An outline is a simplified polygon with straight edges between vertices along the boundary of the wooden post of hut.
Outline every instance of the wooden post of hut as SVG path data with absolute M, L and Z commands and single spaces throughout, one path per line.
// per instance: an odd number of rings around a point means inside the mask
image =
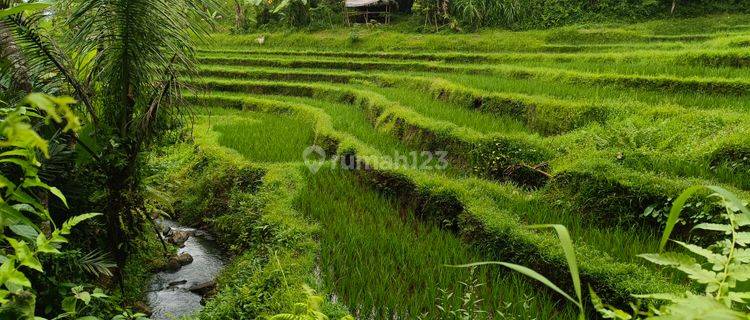
M 391 0 L 345 0 L 345 16 L 347 25 L 351 26 L 352 22 L 352 18 L 356 19 L 358 17 L 364 17 L 365 23 L 369 23 L 371 14 L 375 14 L 383 17 L 384 23 L 389 24 L 390 22 L 391 7 L 396 3 Z

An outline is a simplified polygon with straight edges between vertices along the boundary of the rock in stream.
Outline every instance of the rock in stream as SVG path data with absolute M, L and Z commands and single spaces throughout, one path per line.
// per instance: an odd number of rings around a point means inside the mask
M 177 256 L 169 264 L 175 264 L 171 270 L 160 272 L 152 277 L 147 298 L 148 304 L 152 311 L 151 320 L 169 320 L 193 314 L 202 309 L 201 301 L 203 295 L 212 290 L 215 285 L 215 278 L 224 265 L 223 257 L 216 243 L 206 237 L 207 233 L 193 229 L 181 227 L 171 221 L 161 219 L 159 223 L 167 232 L 167 240 L 180 246 Z

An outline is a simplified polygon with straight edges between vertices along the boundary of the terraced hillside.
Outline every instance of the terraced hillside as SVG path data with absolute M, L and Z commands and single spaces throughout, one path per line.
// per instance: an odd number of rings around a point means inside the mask
M 506 39 L 492 44 L 470 35 L 445 36 L 460 52 L 433 41 L 435 36 L 365 33 L 360 43 L 345 44 L 334 32 L 318 34 L 270 35 L 264 46 L 253 43 L 253 37 L 220 38 L 199 50 L 198 77 L 188 80 L 196 90 L 185 95 L 198 107 L 199 121 L 210 137 L 202 143 L 229 149 L 255 167 L 292 179 L 293 195 L 285 204 L 290 212 L 317 226 L 311 237 L 316 251 L 304 265 L 316 269 L 316 287 L 359 317 L 437 317 L 439 304 L 460 307 L 460 302 L 444 301 L 443 291 L 465 293 L 468 270 L 455 270 L 442 265 L 482 260 L 504 260 L 528 266 L 564 285 L 570 282 L 562 253 L 553 234 L 525 228 L 533 224 L 558 223 L 569 227 L 576 240 L 582 278 L 614 305 L 629 301 L 630 294 L 687 290 L 669 275 L 637 259 L 634 255 L 656 250 L 662 224 L 672 200 L 684 189 L 695 184 L 721 185 L 748 199 L 750 184 L 750 17 L 733 16 L 730 22 L 698 35 L 686 24 L 662 31 L 638 24 L 624 29 L 569 28 L 541 34 L 537 32 L 488 34 L 487 39 Z M 537 286 L 503 270 L 479 269 L 473 276 L 482 286 L 474 291 L 482 310 L 540 318 L 574 318 L 576 310 Z M 312 173 L 303 164 L 303 151 L 310 145 L 320 145 L 329 158 L 337 154 L 351 171 L 329 164 Z M 712 220 L 711 210 L 695 199 L 679 233 L 686 236 L 692 224 Z M 232 300 L 210 302 L 206 314 L 220 314 Z M 398 165 L 395 155 L 415 156 L 416 166 Z M 447 167 L 439 167 L 436 153 L 444 150 Z M 404 49 L 388 40 L 402 41 Z

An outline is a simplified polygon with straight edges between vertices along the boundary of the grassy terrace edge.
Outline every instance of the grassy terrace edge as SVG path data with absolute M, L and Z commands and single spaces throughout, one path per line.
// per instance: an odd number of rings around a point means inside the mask
M 700 92 L 710 94 L 744 95 L 750 92 L 750 81 L 734 79 L 691 77 L 657 76 L 649 76 L 609 73 L 597 73 L 538 67 L 521 67 L 509 65 L 463 66 L 451 65 L 435 62 L 413 61 L 386 61 L 372 60 L 368 61 L 344 59 L 318 59 L 314 58 L 296 59 L 253 57 L 231 57 L 209 56 L 199 56 L 199 63 L 204 64 L 217 64 L 241 66 L 300 68 L 337 69 L 355 71 L 380 70 L 397 71 L 436 72 L 454 72 L 470 74 L 480 74 L 504 76 L 519 79 L 533 78 L 560 81 L 573 84 L 585 84 L 610 85 L 648 90 L 659 90 L 673 92 Z
M 236 100 L 199 94 L 189 96 L 192 100 L 202 103 L 214 103 L 219 106 L 236 107 L 236 103 L 242 99 L 242 93 L 275 94 L 317 98 L 330 101 L 347 103 L 361 109 L 373 126 L 396 137 L 406 144 L 430 150 L 445 150 L 450 155 L 449 159 L 453 165 L 482 177 L 536 187 L 547 185 L 549 191 L 569 196 L 579 205 L 581 210 L 596 212 L 589 221 L 598 221 L 604 225 L 614 225 L 645 219 L 632 213 L 641 212 L 652 203 L 664 203 L 680 194 L 682 190 L 692 185 L 706 183 L 697 178 L 672 177 L 657 173 L 646 173 L 623 167 L 601 159 L 565 161 L 567 165 L 552 166 L 547 169 L 550 177 L 541 177 L 539 173 L 526 170 L 512 171 L 509 175 L 507 169 L 525 165 L 534 165 L 552 160 L 556 157 L 550 145 L 539 136 L 526 134 L 484 134 L 448 122 L 435 120 L 424 116 L 372 92 L 317 83 L 250 81 L 239 81 L 203 78 L 192 83 L 196 86 L 219 91 L 226 96 L 241 99 Z M 609 192 L 601 201 L 591 202 L 581 190 L 605 190 Z M 485 157 L 482 152 L 489 149 L 496 150 L 504 157 L 500 162 Z M 658 227 L 658 221 L 645 218 L 646 222 Z M 612 219 L 610 213 L 620 213 L 620 218 Z M 570 163 L 582 163 L 581 167 L 571 166 Z M 729 188 L 741 194 L 745 193 Z
M 258 81 L 279 81 L 281 87 L 287 82 L 325 82 L 335 84 L 354 84 L 362 82 L 375 84 L 382 87 L 399 86 L 408 87 L 427 92 L 432 95 L 434 99 L 448 102 L 467 109 L 503 116 L 509 116 L 524 122 L 528 128 L 542 135 L 558 135 L 595 123 L 603 124 L 607 122 L 636 114 L 653 115 L 657 112 L 661 113 L 702 115 L 710 111 L 684 107 L 652 105 L 645 109 L 641 106 L 621 105 L 583 101 L 573 101 L 564 99 L 517 93 L 493 92 L 458 84 L 456 82 L 439 77 L 414 76 L 358 72 L 354 71 L 332 72 L 314 69 L 293 69 L 249 68 L 213 65 L 198 67 L 199 74 L 206 79 L 218 79 L 239 78 Z M 739 112 L 721 111 L 725 117 L 740 117 Z M 206 85 L 201 78 L 193 82 L 199 86 Z
M 293 208 L 293 200 L 304 184 L 301 173 L 303 166 L 299 164 L 262 165 L 252 163 L 234 151 L 219 145 L 216 134 L 204 123 L 198 121 L 193 129 L 193 141 L 181 142 L 154 153 L 148 161 L 157 168 L 166 168 L 162 173 L 169 183 L 164 186 L 174 199 L 183 199 L 176 204 L 177 219 L 192 225 L 200 224 L 207 225 L 222 246 L 230 248 L 236 255 L 218 277 L 216 294 L 207 303 L 199 319 L 212 320 L 237 318 L 242 316 L 265 317 L 294 310 L 296 303 L 307 301 L 304 284 L 319 290 L 319 280 L 314 272 L 320 247 L 319 240 L 320 226 L 309 221 Z M 334 320 L 348 314 L 344 306 L 326 300 L 322 306 L 324 312 Z M 241 308 L 243 314 L 234 314 Z M 192 181 L 182 185 L 181 181 Z
M 199 49 L 198 53 L 209 54 L 226 54 L 292 56 L 309 56 L 354 58 L 403 59 L 465 63 L 469 62 L 478 63 L 501 63 L 527 61 L 548 61 L 563 62 L 579 60 L 597 62 L 615 62 L 625 60 L 629 61 L 645 59 L 666 59 L 678 64 L 695 64 L 718 67 L 722 66 L 740 68 L 750 66 L 750 54 L 744 50 L 732 49 L 702 51 L 696 50 L 662 51 L 658 52 L 640 50 L 622 54 L 616 54 L 608 52 L 602 53 L 478 53 L 450 52 L 435 52 L 431 53 L 419 52 L 400 52 L 396 51 L 388 52 L 335 51 L 296 50 L 274 49 L 213 49 Z
M 397 192 L 404 205 L 411 206 L 422 218 L 444 223 L 445 227 L 456 233 L 465 241 L 477 247 L 490 259 L 499 259 L 527 265 L 540 271 L 557 282 L 570 285 L 570 277 L 567 272 L 565 259 L 557 241 L 552 234 L 537 232 L 527 229 L 516 215 L 501 208 L 494 202 L 502 193 L 498 186 L 489 182 L 473 178 L 458 180 L 428 176 L 412 170 L 394 169 L 383 170 L 375 167 L 370 170 L 358 170 L 357 174 L 362 179 L 383 192 L 392 196 Z M 581 263 L 582 278 L 610 301 L 623 304 L 631 300 L 631 294 L 654 292 L 684 292 L 686 288 L 670 283 L 661 275 L 639 265 L 615 261 L 607 255 L 586 245 L 579 245 L 576 250 Z M 222 106 L 264 112 L 297 112 L 306 114 L 314 120 L 316 130 L 323 140 L 338 154 L 356 157 L 366 163 L 368 158 L 378 156 L 377 152 L 348 135 L 334 130 L 327 114 L 319 109 L 300 104 L 290 104 L 252 98 L 222 97 Z M 215 97 L 209 100 L 195 101 L 215 107 L 219 98 Z
M 546 160 L 552 155 L 542 144 L 538 137 L 525 134 L 491 134 L 487 135 L 468 128 L 458 126 L 452 123 L 431 119 L 393 102 L 378 94 L 368 91 L 317 84 L 289 83 L 254 81 L 229 81 L 217 79 L 201 79 L 193 84 L 215 90 L 240 93 L 279 94 L 306 97 L 312 97 L 339 102 L 344 102 L 359 107 L 374 126 L 390 133 L 406 143 L 432 150 L 444 150 L 448 152 L 454 165 L 465 168 L 475 168 L 480 173 L 489 173 L 494 165 L 477 156 L 476 151 L 491 145 L 495 147 L 500 146 L 510 156 L 507 164 L 538 163 Z M 212 100 L 222 106 L 229 100 L 199 95 L 190 96 L 195 100 Z M 509 150 L 527 150 L 519 152 Z

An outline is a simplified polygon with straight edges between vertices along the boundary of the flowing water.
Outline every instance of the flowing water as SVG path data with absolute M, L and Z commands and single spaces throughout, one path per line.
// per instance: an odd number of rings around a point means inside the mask
M 199 230 L 179 226 L 175 222 L 167 220 L 160 220 L 159 223 L 164 230 L 171 228 L 182 231 L 190 231 L 194 233 L 185 243 L 184 247 L 179 249 L 178 254 L 187 253 L 193 257 L 193 262 L 174 272 L 166 271 L 159 272 L 152 278 L 147 296 L 148 304 L 153 313 L 150 319 L 157 320 L 169 320 L 198 313 L 202 308 L 201 296 L 190 291 L 191 287 L 214 280 L 225 263 L 221 251 L 208 234 Z

